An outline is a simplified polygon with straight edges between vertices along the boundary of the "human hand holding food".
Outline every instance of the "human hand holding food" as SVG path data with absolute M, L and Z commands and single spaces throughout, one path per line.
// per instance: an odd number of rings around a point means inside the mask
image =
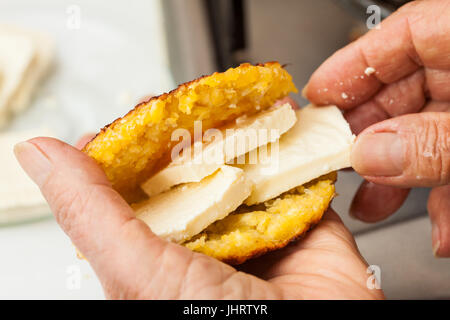
M 433 187 L 428 202 L 428 208 L 433 227 L 432 239 L 434 253 L 439 256 L 450 256 L 450 78 L 450 2 L 443 0 L 416 1 L 404 6 L 382 23 L 379 30 L 375 29 L 330 57 L 312 76 L 304 92 L 309 100 L 319 105 L 335 104 L 342 109 L 354 132 L 359 135 L 352 151 L 352 167 L 367 180 L 362 184 L 353 201 L 352 214 L 364 221 L 376 221 L 385 218 L 397 210 L 406 198 L 410 187 Z
M 278 62 L 254 66 L 247 64 L 184 84 L 170 93 L 155 97 L 138 105 L 135 109 L 105 128 L 80 151 L 58 140 L 47 138 L 36 138 L 17 145 L 14 151 L 21 165 L 41 189 L 58 221 L 81 253 L 91 264 L 98 275 L 108 297 L 119 298 L 379 298 L 383 295 L 379 290 L 371 291 L 366 284 L 370 275 L 351 235 L 334 212 L 328 209 L 335 194 L 336 170 L 349 166 L 350 148 L 354 140 L 347 122 L 336 107 L 318 108 L 311 106 L 297 111 L 288 103 L 275 103 L 296 89 L 289 74 Z M 190 147 L 194 147 L 194 155 L 179 162 L 173 152 L 178 146 L 172 135 L 176 128 L 188 136 L 193 128 L 195 138 L 197 121 L 202 121 L 203 129 L 199 133 L 207 136 L 210 128 L 217 136 L 225 132 L 225 138 L 212 141 L 187 139 L 185 154 L 191 155 Z M 258 159 L 239 162 L 238 158 L 270 143 L 270 167 Z M 268 130 L 276 133 L 232 149 L 225 142 L 232 140 L 238 144 L 246 141 L 247 134 L 262 134 Z M 220 155 L 211 163 L 202 155 L 211 148 Z M 196 154 L 195 146 L 202 142 L 203 150 Z M 324 217 L 323 221 L 312 232 L 306 233 Z M 222 262 L 238 265 L 240 271 Z M 290 242 L 299 238 L 305 239 L 288 246 Z M 199 166 L 194 160 L 201 155 Z
M 359 254 L 352 236 L 332 210 L 328 211 L 320 224 L 302 241 L 268 255 L 255 259 L 239 267 L 240 271 L 215 259 L 161 239 L 154 234 L 146 224 L 135 218 L 133 210 L 113 188 L 100 167 L 89 157 L 75 148 L 53 138 L 36 138 L 17 145 L 15 152 L 23 168 L 38 185 L 49 203 L 59 224 L 90 263 L 99 277 L 108 298 L 152 298 L 169 299 L 173 298 L 196 299 L 261 299 L 265 298 L 284 299 L 345 298 L 366 299 L 383 297 L 381 290 L 369 290 L 366 285 L 369 276 L 366 272 L 367 265 Z

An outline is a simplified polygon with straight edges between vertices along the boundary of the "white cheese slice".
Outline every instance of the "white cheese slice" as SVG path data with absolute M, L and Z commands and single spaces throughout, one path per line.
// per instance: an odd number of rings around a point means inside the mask
M 267 157 L 270 161 L 264 163 L 236 165 L 244 170 L 247 178 L 253 181 L 254 187 L 250 197 L 244 202 L 248 205 L 260 203 L 273 198 L 293 188 L 304 184 L 320 176 L 336 170 L 351 166 L 350 161 L 350 151 L 355 138 L 348 124 L 337 107 L 333 106 L 323 107 L 316 107 L 311 105 L 300 110 L 296 111 L 298 120 L 294 127 L 281 137 L 276 148 L 272 143 L 270 152 L 275 151 Z
M 29 178 L 19 164 L 13 153 L 13 149 L 15 144 L 33 137 L 40 136 L 51 136 L 49 130 L 36 130 L 27 132 L 9 133 L 0 134 L 0 223 L 11 222 L 22 219 L 26 217 L 33 217 L 48 214 L 49 210 L 47 203 L 36 184 Z
M 31 98 L 40 81 L 47 75 L 53 61 L 54 51 L 54 44 L 52 39 L 46 34 L 27 30 L 17 29 L 16 32 L 21 35 L 28 36 L 30 40 L 34 43 L 35 49 L 35 53 L 34 58 L 29 66 L 23 79 L 18 89 L 12 97 L 9 107 L 14 114 L 16 114 L 24 110 L 30 103 Z
M 0 25 L 0 70 L 3 80 L 0 86 L 0 127 L 6 125 L 11 115 L 16 114 L 24 110 L 29 104 L 32 96 L 39 82 L 46 74 L 50 67 L 53 57 L 53 43 L 49 36 L 35 31 L 23 29 L 7 25 Z
M 245 154 L 259 147 L 278 140 L 282 134 L 289 130 L 294 125 L 297 120 L 296 115 L 290 104 L 287 103 L 282 105 L 272 107 L 266 110 L 249 117 L 244 116 L 237 118 L 235 122 L 218 130 L 206 132 L 203 138 L 203 144 L 200 152 L 195 151 L 196 147 L 183 149 L 182 155 L 174 160 L 171 164 L 142 184 L 142 189 L 150 196 L 163 192 L 178 184 L 190 182 L 198 182 L 215 171 L 224 164 L 235 158 Z
M 16 93 L 34 57 L 35 50 L 33 42 L 28 37 L 5 33 L 0 30 L 0 72 L 2 75 L 2 80 L 0 88 L 0 127 L 4 126 L 7 122 L 10 112 L 9 105 L 13 97 Z
M 169 241 L 180 242 L 185 240 L 199 233 L 209 225 L 215 221 L 223 218 L 233 211 L 250 195 L 252 186 L 250 182 L 246 180 L 243 170 L 229 166 L 222 166 L 219 170 L 201 181 L 181 185 L 159 194 L 133 206 L 134 207 L 137 218 L 145 222 L 152 230 L 157 235 Z

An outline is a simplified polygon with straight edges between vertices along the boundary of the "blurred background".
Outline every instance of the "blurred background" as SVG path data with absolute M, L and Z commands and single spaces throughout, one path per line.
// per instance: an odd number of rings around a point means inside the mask
M 111 1 L 19 0 L 0 0 L 0 255 L 0 299 L 103 299 L 102 289 L 87 262 L 77 259 L 73 245 L 58 227 L 39 192 L 17 166 L 11 151 L 14 142 L 38 135 L 51 135 L 73 144 L 86 132 L 94 132 L 128 111 L 144 97 L 169 91 L 178 84 L 215 71 L 221 71 L 245 61 L 254 63 L 276 60 L 286 65 L 298 88 L 302 88 L 314 70 L 331 54 L 366 32 L 367 6 L 375 4 L 379 6 L 381 17 L 386 17 L 405 1 L 337 0 L 147 0 Z M 427 189 L 416 189 L 411 192 L 407 201 L 393 217 L 376 224 L 361 223 L 348 217 L 348 208 L 361 180 L 354 172 L 341 172 L 337 187 L 339 195 L 332 205 L 356 237 L 360 250 L 370 265 L 379 266 L 381 273 L 381 285 L 388 298 L 450 298 L 450 260 L 434 258 L 431 247 L 431 230 L 426 210 Z M 301 104 L 308 103 L 299 96 L 293 96 Z

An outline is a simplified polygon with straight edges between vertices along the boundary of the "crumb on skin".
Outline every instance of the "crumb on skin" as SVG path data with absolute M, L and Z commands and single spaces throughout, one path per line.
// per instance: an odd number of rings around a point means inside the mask
M 367 76 L 369 76 L 377 71 L 372 67 L 367 67 L 364 72 Z

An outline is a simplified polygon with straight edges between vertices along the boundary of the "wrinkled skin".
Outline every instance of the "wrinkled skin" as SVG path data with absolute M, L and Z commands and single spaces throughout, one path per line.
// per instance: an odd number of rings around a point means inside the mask
M 352 167 L 367 180 L 360 187 L 352 203 L 351 212 L 354 217 L 367 222 L 375 222 L 390 216 L 402 205 L 411 187 L 433 187 L 428 202 L 428 209 L 432 224 L 432 239 L 435 256 L 450 257 L 450 64 L 450 0 L 430 0 L 413 2 L 404 6 L 384 21 L 379 30 L 374 29 L 356 41 L 338 51 L 323 63 L 313 75 L 303 93 L 308 99 L 318 105 L 335 104 L 342 109 L 354 132 L 359 135 L 352 151 Z
M 16 145 L 15 152 L 20 164 L 41 189 L 49 204 L 59 224 L 90 263 L 100 280 L 107 298 L 118 299 L 317 299 L 374 299 L 383 298 L 383 291 L 376 289 L 370 290 L 367 286 L 368 277 L 367 265 L 359 253 L 353 238 L 336 213 L 329 210 L 319 225 L 307 235 L 304 240 L 240 266 L 238 270 L 207 256 L 192 252 L 186 248 L 163 240 L 154 235 L 148 226 L 135 218 L 132 209 L 111 186 L 103 172 L 93 160 L 75 148 L 53 138 L 36 138 Z M 79 146 L 85 143 L 85 138 Z

